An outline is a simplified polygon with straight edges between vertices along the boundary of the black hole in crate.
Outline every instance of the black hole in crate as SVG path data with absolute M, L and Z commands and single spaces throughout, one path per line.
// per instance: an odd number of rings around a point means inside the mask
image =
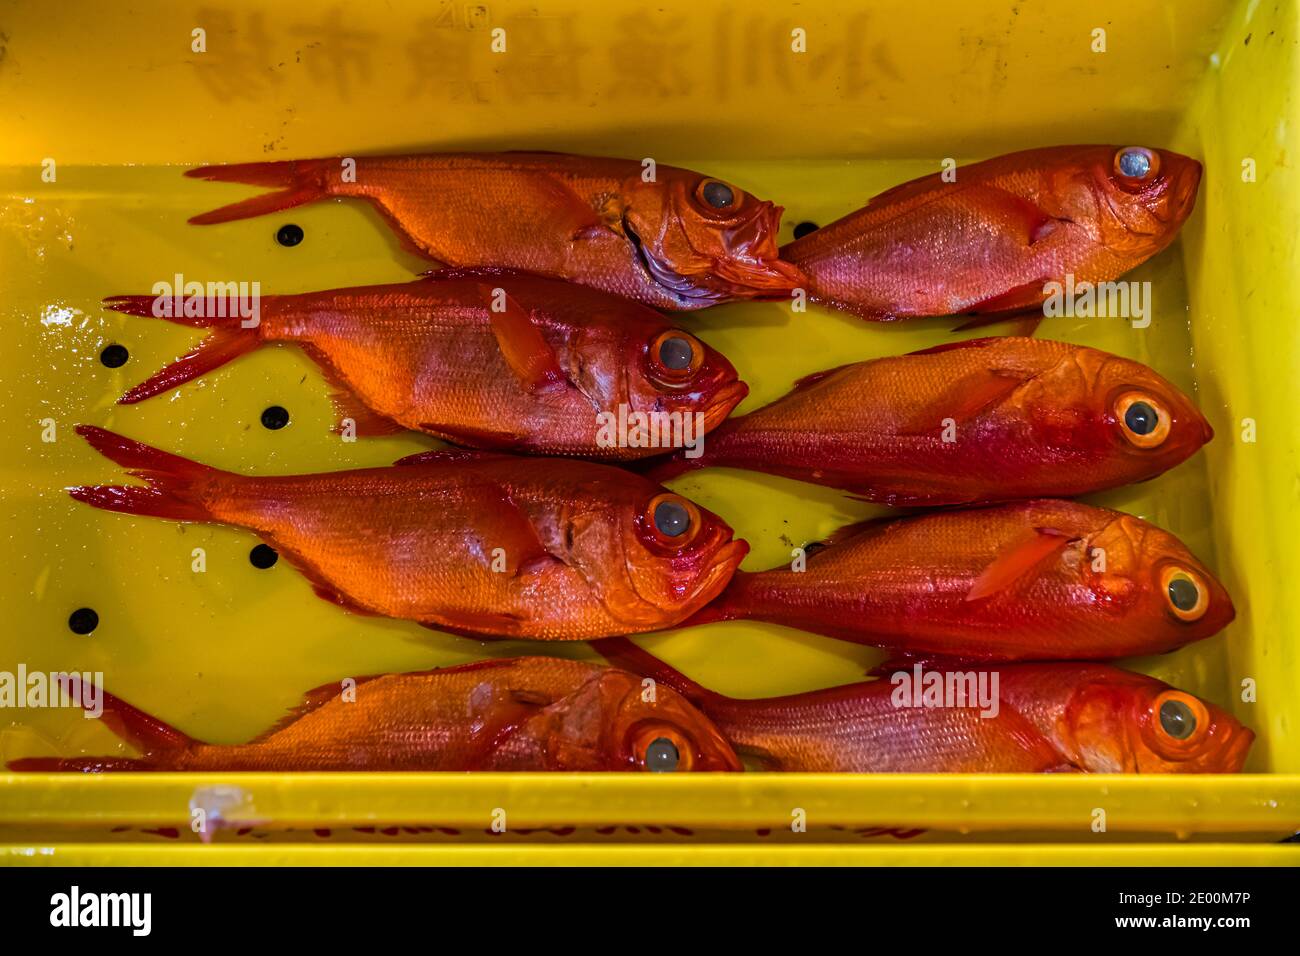
M 271 547 L 265 544 L 259 544 L 252 549 L 249 554 L 250 563 L 255 567 L 259 569 L 267 569 L 272 567 L 278 562 L 278 552 Z
M 812 541 L 805 544 L 802 549 L 806 558 L 811 556 L 827 547 L 826 543 L 822 541 Z
M 304 238 L 304 233 L 301 227 L 295 224 L 284 224 L 278 231 L 276 235 L 276 239 L 279 244 L 286 247 L 293 247 L 301 243 Z
M 817 224 L 810 221 L 804 221 L 795 225 L 793 232 L 795 239 L 800 239 L 809 234 L 815 231 L 820 227 Z
M 120 367 L 126 363 L 129 357 L 129 352 L 125 347 L 119 344 L 108 345 L 101 353 L 100 360 L 103 365 L 109 368 L 116 368 Z
M 282 406 L 275 405 L 267 408 L 261 413 L 260 419 L 263 426 L 268 429 L 273 430 L 278 430 L 284 427 L 289 423 L 290 417 L 288 411 Z
M 99 623 L 99 618 L 97 612 L 90 608 L 83 607 L 73 611 L 68 620 L 68 625 L 71 631 L 79 635 L 89 635 L 96 629 Z

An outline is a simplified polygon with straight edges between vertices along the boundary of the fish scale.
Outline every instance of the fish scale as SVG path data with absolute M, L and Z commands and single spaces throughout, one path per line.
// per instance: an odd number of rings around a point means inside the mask
M 1194 205 L 1202 169 L 1197 161 L 1167 150 L 1148 151 L 1156 157 L 1149 182 L 1127 182 L 1115 171 L 1115 160 L 1123 148 L 1112 146 L 1062 146 L 1016 152 L 955 169 L 955 181 L 934 173 L 877 195 L 863 208 L 782 247 L 781 255 L 806 273 L 811 298 L 871 320 L 1020 310 L 1038 306 L 1048 295 L 1043 285 L 1052 281 L 1101 282 L 1115 279 L 1170 245 Z
M 1132 516 L 1069 501 L 1045 499 L 991 507 L 935 512 L 845 528 L 807 559 L 804 571 L 788 568 L 738 573 L 720 597 L 692 620 L 695 624 L 718 620 L 760 620 L 916 656 L 988 660 L 1093 660 L 1169 651 L 1218 632 L 1234 618 L 1233 604 L 1220 583 L 1175 537 Z M 1205 603 L 1201 615 L 1186 621 L 1173 613 L 1164 574 L 1175 571 L 1192 576 Z M 1105 555 L 1105 570 L 1094 566 L 1098 549 Z
M 260 324 L 249 329 L 217 308 L 172 320 L 214 329 L 192 352 L 129 391 L 122 402 L 133 403 L 178 386 L 268 341 L 302 345 L 333 383 L 341 429 L 349 418 L 356 435 L 385 434 L 407 427 L 467 446 L 618 460 L 647 456 L 662 449 L 601 436 L 601 415 L 617 417 L 621 407 L 630 412 L 688 415 L 706 431 L 721 423 L 748 391 L 729 361 L 714 349 L 672 326 L 655 310 L 590 289 L 533 276 L 492 270 L 439 274 L 412 283 L 262 297 Z M 658 365 L 654 343 L 672 333 L 690 343 L 694 363 L 685 377 L 671 374 Z M 156 300 L 149 296 L 119 296 L 107 300 L 110 309 L 151 318 Z M 555 381 L 539 381 L 533 362 L 555 371 Z M 493 313 L 497 300 L 506 306 L 504 317 Z
M 775 239 L 782 209 L 729 186 L 732 202 L 724 209 L 708 208 L 698 193 L 708 178 L 691 171 L 658 164 L 651 178 L 640 161 L 542 153 L 516 152 L 355 158 L 355 178 L 342 177 L 342 158 L 202 167 L 187 172 L 193 178 L 280 188 L 192 218 L 191 223 L 207 225 L 269 213 L 330 197 L 357 197 L 373 202 L 411 249 L 445 265 L 469 268 L 488 266 L 533 272 L 585 285 L 664 309 L 688 311 L 727 301 L 786 295 L 804 280 L 796 267 L 779 260 Z
M 749 414 L 732 418 L 710 433 L 701 456 L 691 460 L 682 454 L 649 465 L 648 473 L 662 480 L 692 469 L 712 466 L 744 468 L 844 489 L 868 499 L 898 506 L 969 504 L 1039 496 L 1074 496 L 1151 478 L 1184 461 L 1212 437 L 1212 430 L 1191 399 L 1147 366 L 1097 350 L 1038 338 L 998 337 L 971 340 L 909 354 L 848 365 L 804 378 L 787 395 Z M 1138 447 L 1116 403 L 1130 394 L 1151 404 L 1167 427 L 1164 439 L 1152 447 Z
M 900 664 L 896 671 L 884 666 L 878 679 L 774 698 L 735 699 L 707 689 L 627 639 L 611 637 L 593 646 L 612 663 L 678 691 L 708 716 L 738 752 L 770 770 L 793 772 L 919 773 L 1100 772 L 1160 773 L 1240 772 L 1255 735 L 1224 711 L 1152 678 L 1100 664 L 1070 663 L 979 665 L 936 661 L 921 669 L 921 678 L 958 676 L 984 682 L 985 700 L 974 702 L 946 695 L 918 703 L 910 683 L 917 680 L 917 668 Z M 1196 715 L 1193 731 L 1185 740 L 1175 740 L 1162 730 L 1159 707 L 1171 697 Z
M 297 476 L 247 477 L 209 468 L 91 426 L 77 429 L 97 449 L 148 482 L 147 486 L 94 486 L 69 489 L 73 497 L 110 510 L 183 520 L 223 522 L 255 531 L 307 577 L 319 595 L 352 611 L 406 619 L 455 632 L 551 640 L 577 640 L 670 627 L 698 610 L 721 591 L 748 549 L 722 520 L 641 477 L 598 463 L 556 458 L 519 459 L 507 455 L 459 451 L 415 455 L 391 467 Z M 694 516 L 679 539 L 660 540 L 649 527 L 651 505 L 667 498 Z
M 519 658 L 488 661 L 424 672 L 358 678 L 345 695 L 341 683 L 328 684 L 307 693 L 301 705 L 261 736 L 245 744 L 211 744 L 194 740 L 104 691 L 104 723 L 143 752 L 138 758 L 30 757 L 10 762 L 15 770 L 326 771 L 563 771 L 646 770 L 646 746 L 656 740 L 669 740 L 677 750 L 680 770 L 740 770 L 735 754 L 708 720 L 667 686 L 650 701 L 644 701 L 639 677 L 612 668 L 551 658 Z

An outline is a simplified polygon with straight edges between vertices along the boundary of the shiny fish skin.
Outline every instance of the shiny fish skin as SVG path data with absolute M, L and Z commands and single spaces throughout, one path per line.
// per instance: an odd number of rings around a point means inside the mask
M 577 640 L 670 627 L 702 606 L 724 586 L 748 549 L 718 517 L 646 480 L 609 466 L 570 459 L 525 459 L 485 452 L 433 452 L 404 459 L 395 466 L 319 474 L 251 478 L 214 469 L 87 425 L 77 430 L 99 451 L 148 482 L 148 486 L 90 486 L 68 489 L 73 498 L 110 510 L 182 520 L 222 522 L 254 531 L 308 578 L 318 595 L 355 612 L 407 619 L 451 632 L 550 640 Z M 654 502 L 667 498 L 691 515 L 687 532 L 665 541 L 646 517 Z
M 811 299 L 871 320 L 1022 310 L 1040 305 L 1047 296 L 1043 286 L 1073 276 L 1076 283 L 1114 280 L 1168 246 L 1193 209 L 1202 170 L 1200 162 L 1167 150 L 1148 150 L 1157 159 L 1149 182 L 1127 183 L 1115 172 L 1116 159 L 1125 146 L 1055 146 L 1018 152 L 957 168 L 955 182 L 943 182 L 940 172 L 903 184 L 873 198 L 866 206 L 781 248 L 781 256 L 805 272 Z
M 718 181 L 688 170 L 658 164 L 649 183 L 641 161 L 534 152 L 355 157 L 355 181 L 344 181 L 341 158 L 203 167 L 187 171 L 188 177 L 278 188 L 190 219 L 203 226 L 264 214 L 335 196 L 369 199 L 412 250 L 453 268 L 501 267 L 564 279 L 668 310 L 691 310 L 740 299 L 785 297 L 804 280 L 796 267 L 779 260 L 775 242 L 782 209 L 729 185 L 730 205 L 720 210 L 704 202 L 704 187 Z
M 800 772 L 953 773 L 1119 772 L 1130 773 L 1228 773 L 1240 771 L 1255 735 L 1223 710 L 1150 678 L 1106 665 L 1081 663 L 1008 664 L 999 666 L 952 663 L 927 665 L 922 673 L 964 672 L 977 681 L 983 671 L 987 690 L 997 686 L 997 714 L 970 706 L 899 706 L 908 699 L 899 672 L 915 679 L 915 671 L 909 664 L 884 665 L 880 679 L 774 698 L 736 699 L 706 689 L 625 638 L 610 638 L 593 645 L 610 661 L 680 692 L 708 716 L 741 755 L 770 770 Z M 1171 697 L 1196 714 L 1197 730 L 1185 740 L 1172 739 L 1158 720 L 1158 708 Z
M 617 669 L 550 658 L 520 658 L 487 661 L 423 672 L 358 678 L 346 700 L 337 681 L 308 692 L 300 706 L 259 737 L 245 744 L 217 745 L 196 740 L 104 692 L 104 723 L 143 752 L 140 757 L 29 757 L 10 762 L 11 769 L 22 771 L 78 771 L 127 770 L 232 772 L 387 771 L 644 771 L 646 745 L 658 739 L 669 739 L 679 752 L 678 770 L 739 771 L 737 757 L 704 716 L 666 686 L 650 701 L 644 700 L 641 679 Z
M 786 568 L 737 573 L 724 593 L 691 621 L 759 620 L 907 654 L 981 660 L 1104 660 L 1169 651 L 1217 633 L 1234 618 L 1233 604 L 1220 583 L 1173 535 L 1130 515 L 1068 501 L 1041 499 L 983 508 L 941 511 L 848 527 L 832 537 L 826 547 L 810 555 L 802 572 Z M 1193 619 L 1181 619 L 1171 604 L 1170 575 L 1187 576 L 1204 602 Z
M 679 454 L 648 469 L 660 481 L 690 469 L 712 466 L 744 468 L 843 489 L 868 500 L 902 507 L 985 503 L 1029 497 L 1078 495 L 1151 478 L 1182 462 L 1212 438 L 1214 432 L 1189 397 L 1143 364 L 1090 348 L 1034 338 L 1000 337 L 977 339 L 903 355 L 848 365 L 802 379 L 789 394 L 751 413 L 728 420 L 707 438 L 702 456 L 690 460 Z M 1159 412 L 1164 438 L 1154 445 L 1128 428 L 1120 409 L 1137 398 Z
M 356 435 L 385 434 L 404 428 L 421 431 L 467 447 L 624 460 L 663 452 L 661 447 L 634 448 L 601 439 L 601 415 L 616 418 L 622 405 L 629 414 L 702 415 L 706 431 L 721 422 L 748 391 L 727 359 L 649 308 L 584 287 L 529 275 L 482 270 L 474 272 L 443 272 L 417 282 L 262 297 L 260 321 L 255 328 L 242 328 L 240 317 L 216 318 L 227 310 L 205 309 L 205 317 L 171 319 L 181 324 L 215 327 L 211 335 L 183 358 L 132 389 L 120 400 L 127 405 L 164 392 L 267 342 L 299 344 L 334 384 L 341 423 L 350 419 Z M 655 348 L 669 334 L 691 345 L 694 362 L 684 373 L 664 367 Z M 109 308 L 144 318 L 153 314 L 154 296 L 120 296 L 105 300 Z

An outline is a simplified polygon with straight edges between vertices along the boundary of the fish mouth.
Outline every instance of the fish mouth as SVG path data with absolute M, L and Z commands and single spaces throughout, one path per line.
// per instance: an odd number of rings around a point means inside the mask
M 716 597 L 727 585 L 749 551 L 749 544 L 744 539 L 732 539 L 718 549 L 697 593 L 697 598 L 706 603 Z
M 728 417 L 738 404 L 746 398 L 749 392 L 749 387 L 745 382 L 737 380 L 722 387 L 715 394 L 713 400 L 705 411 L 704 428 L 706 433 L 713 429 Z

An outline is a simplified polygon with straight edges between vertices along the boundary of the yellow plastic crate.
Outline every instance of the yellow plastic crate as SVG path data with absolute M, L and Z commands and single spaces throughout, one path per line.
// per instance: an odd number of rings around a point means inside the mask
M 1168 656 L 1130 663 L 1229 708 L 1259 734 L 1245 776 L 1182 778 L 792 775 L 711 777 L 468 775 L 0 776 L 0 861 L 81 863 L 630 862 L 663 863 L 1288 863 L 1295 847 L 1267 845 L 1300 827 L 1300 662 L 1294 601 L 1300 424 L 1293 407 L 1300 348 L 1298 14 L 1295 3 L 1134 0 L 1093 4 L 886 0 L 875 3 L 585 3 L 575 0 L 361 4 L 103 5 L 12 0 L 0 10 L 0 310 L 7 339 L 0 353 L 0 517 L 4 517 L 0 669 L 104 671 L 107 688 L 201 738 L 236 743 L 264 729 L 308 688 L 343 677 L 539 651 L 539 647 L 442 637 L 412 624 L 351 616 L 319 600 L 287 566 L 259 572 L 246 559 L 254 538 L 237 530 L 103 514 L 70 501 L 60 488 L 119 476 L 70 431 L 88 421 L 220 467 L 271 474 L 381 464 L 431 443 L 414 435 L 344 444 L 331 435 L 327 389 L 315 367 L 293 349 L 264 348 L 170 397 L 122 409 L 113 400 L 192 342 L 192 331 L 102 311 L 102 296 L 143 291 L 169 277 L 258 280 L 268 294 L 402 279 L 428 266 L 404 252 L 368 206 L 338 202 L 206 229 L 184 221 L 249 190 L 182 179 L 183 165 L 413 150 L 538 148 L 640 157 L 706 170 L 786 205 L 783 241 L 798 221 L 830 222 L 884 188 L 958 160 L 1065 142 L 1164 145 L 1200 158 L 1207 168 L 1197 209 L 1175 246 L 1130 276 L 1153 283 L 1154 323 L 1141 331 L 1120 320 L 1046 319 L 1038 333 L 1143 359 L 1196 397 L 1218 434 L 1204 454 L 1154 482 L 1093 497 L 1172 529 L 1219 572 L 1240 611 L 1227 633 Z M 683 319 L 733 360 L 753 389 L 742 412 L 783 394 L 795 378 L 825 367 L 950 341 L 951 320 L 881 326 L 770 302 L 724 307 Z M 657 636 L 646 645 L 720 691 L 754 697 L 854 681 L 878 656 L 871 650 L 764 625 L 734 623 Z M 749 569 L 786 561 L 790 548 L 878 510 L 814 486 L 720 469 L 680 479 L 676 487 L 726 517 L 753 546 Z M 0 757 L 67 751 L 126 752 L 109 731 L 71 711 L 0 711 Z M 191 799 L 224 785 L 227 827 L 205 846 L 189 830 Z M 88 638 L 68 632 L 68 613 L 94 606 L 102 623 Z M 271 403 L 290 409 L 291 427 L 268 433 L 256 420 Z M 96 357 L 112 341 L 130 348 L 127 366 L 108 371 Z M 274 230 L 291 220 L 306 231 L 300 247 L 278 247 Z M 508 833 L 486 834 L 494 808 L 507 810 Z M 207 551 L 207 573 L 189 570 L 195 547 Z M 807 833 L 790 832 L 794 808 L 807 812 Z M 1094 809 L 1106 809 L 1108 832 L 1092 832 Z M 494 29 L 505 29 L 506 52 L 491 52 Z M 1241 701 L 1242 680 L 1255 681 L 1257 701 Z M 804 30 L 806 53 L 792 51 L 793 30 Z M 544 652 L 590 655 L 583 644 Z

